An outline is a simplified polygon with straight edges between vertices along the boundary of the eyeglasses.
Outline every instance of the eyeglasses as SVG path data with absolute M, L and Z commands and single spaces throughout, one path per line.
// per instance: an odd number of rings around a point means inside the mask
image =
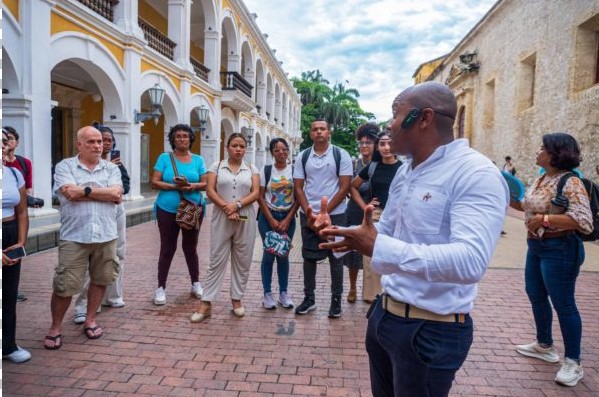
M 358 146 L 363 147 L 365 147 L 373 145 L 375 143 L 372 141 L 358 141 Z
M 191 138 L 187 135 L 183 136 L 182 135 L 178 135 L 174 137 L 176 138 L 174 139 L 179 140 L 188 140 Z
M 16 141 L 16 138 L 12 136 L 8 136 L 8 141 Z
M 8 144 L 8 140 L 6 139 L 2 139 L 2 143 L 3 145 L 7 145 Z

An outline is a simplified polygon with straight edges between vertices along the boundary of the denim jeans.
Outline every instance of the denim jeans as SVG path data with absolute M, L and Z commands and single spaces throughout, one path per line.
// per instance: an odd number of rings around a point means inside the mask
M 283 292 L 287 292 L 288 288 L 289 268 L 289 257 L 279 257 L 264 251 L 261 264 L 261 274 L 264 293 L 272 293 L 271 286 L 273 270 L 273 265 L 276 257 L 277 265 L 277 271 L 279 286 L 279 293 Z M 263 242 L 264 241 L 266 233 L 272 230 L 265 216 L 260 212 L 258 219 L 258 229 Z M 296 220 L 293 216 L 289 225 L 287 232 L 288 236 L 292 241 L 296 226 Z M 288 215 L 288 211 L 286 212 L 271 211 L 272 216 L 278 221 L 282 220 Z
M 542 240 L 528 239 L 528 249 L 526 261 L 525 276 L 526 291 L 531 303 L 537 331 L 537 342 L 549 345 L 553 345 L 552 330 L 552 304 L 558 316 L 565 347 L 565 357 L 575 360 L 580 359 L 580 351 L 582 328 L 581 318 L 575 302 L 575 286 L 580 267 L 584 260 L 585 255 L 583 243 L 577 235 L 573 234 L 565 237 Z
M 456 373 L 465 360 L 473 340 L 473 322 L 471 316 L 467 316 L 464 323 L 450 323 L 404 318 L 393 315 L 382 308 L 381 299 L 378 299 L 368 321 L 365 344 L 369 359 L 372 396 L 377 397 L 437 397 L 448 396 Z

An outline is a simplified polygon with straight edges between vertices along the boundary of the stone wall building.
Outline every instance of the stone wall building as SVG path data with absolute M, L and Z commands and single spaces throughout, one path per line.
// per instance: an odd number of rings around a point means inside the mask
M 170 127 L 179 123 L 190 124 L 196 131 L 196 142 L 191 150 L 202 155 L 208 165 L 224 156 L 224 143 L 233 132 L 242 132 L 251 139 L 245 159 L 260 167 L 271 160 L 266 148 L 271 137 L 285 137 L 292 146 L 292 154 L 297 154 L 301 140 L 300 125 L 301 101 L 275 53 L 256 24 L 256 14 L 252 14 L 240 0 L 7 0 L 2 2 L 2 44 L 3 124 L 15 127 L 22 137 L 18 152 L 32 160 L 35 195 L 44 199 L 47 206 L 32 211 L 32 216 L 56 213 L 51 207 L 52 169 L 57 162 L 75 154 L 75 133 L 81 127 L 98 121 L 112 128 L 124 162 L 131 177 L 131 191 L 126 200 L 141 200 L 148 189 L 153 166 L 160 153 L 171 150 L 166 137 Z M 153 103 L 151 94 L 156 87 L 164 95 L 161 104 Z
M 538 172 L 534 156 L 541 143 L 542 134 L 564 130 L 574 135 L 582 146 L 583 162 L 580 168 L 586 176 L 599 180 L 595 168 L 599 163 L 599 0 L 499 0 L 482 19 L 447 56 L 428 79 L 447 83 L 457 96 L 459 108 L 455 128 L 456 136 L 469 138 L 472 146 L 501 165 L 505 156 L 510 155 L 516 164 L 518 175 L 526 183 L 530 183 Z

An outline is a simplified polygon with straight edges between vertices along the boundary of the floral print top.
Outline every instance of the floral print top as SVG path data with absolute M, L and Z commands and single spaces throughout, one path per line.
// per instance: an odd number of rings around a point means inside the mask
M 545 174 L 537 178 L 526 193 L 522 204 L 525 214 L 526 224 L 530 218 L 536 214 L 553 214 L 564 213 L 551 204 L 551 200 L 556 196 L 558 182 L 567 171 L 564 171 L 552 176 Z M 581 180 L 577 177 L 570 177 L 567 181 L 563 189 L 563 194 L 569 201 L 569 205 L 565 213 L 575 221 L 583 234 L 591 233 L 593 229 L 592 218 L 588 195 Z

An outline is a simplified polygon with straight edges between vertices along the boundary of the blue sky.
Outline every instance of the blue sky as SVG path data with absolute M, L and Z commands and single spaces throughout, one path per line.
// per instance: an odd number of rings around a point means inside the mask
M 276 55 L 291 77 L 300 75 L 302 71 L 319 69 L 330 82 L 348 82 L 346 86 L 358 89 L 362 108 L 375 114 L 380 122 L 391 117 L 391 103 L 394 97 L 405 88 L 413 84 L 412 75 L 419 64 L 449 52 L 485 14 L 497 0 L 294 0 L 290 1 L 260 0 L 243 0 L 250 11 L 258 14 L 256 21 L 263 33 L 267 33 L 269 46 L 277 50 Z

